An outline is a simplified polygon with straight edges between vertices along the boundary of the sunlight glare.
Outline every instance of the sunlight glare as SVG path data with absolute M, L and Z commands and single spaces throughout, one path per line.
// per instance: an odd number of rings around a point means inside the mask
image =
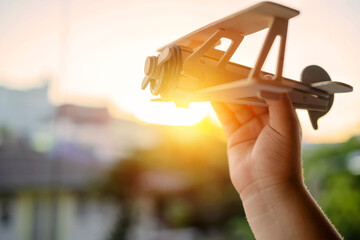
M 138 108 L 135 113 L 135 117 L 142 121 L 151 123 L 167 125 L 181 125 L 186 126 L 193 125 L 201 121 L 205 117 L 211 113 L 212 109 L 210 103 L 191 103 L 189 108 L 182 108 L 176 107 L 174 103 L 156 102 L 152 102 L 150 107 Z

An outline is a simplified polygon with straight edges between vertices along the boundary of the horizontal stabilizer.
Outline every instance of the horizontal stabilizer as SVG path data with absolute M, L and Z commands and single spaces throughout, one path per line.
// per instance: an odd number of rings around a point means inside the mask
M 319 82 L 311 84 L 311 86 L 318 89 L 330 93 L 328 94 L 340 93 L 351 92 L 353 89 L 353 87 L 347 84 L 341 82 L 327 81 L 325 82 Z

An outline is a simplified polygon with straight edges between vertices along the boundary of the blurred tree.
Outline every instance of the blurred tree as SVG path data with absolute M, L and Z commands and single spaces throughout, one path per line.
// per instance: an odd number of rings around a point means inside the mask
M 236 219 L 245 219 L 240 199 L 229 179 L 226 152 L 226 146 L 222 130 L 209 119 L 205 119 L 200 123 L 191 127 L 161 127 L 162 136 L 161 143 L 154 149 L 136 152 L 131 158 L 118 161 L 111 170 L 105 185 L 106 191 L 116 197 L 122 206 L 123 211 L 118 223 L 113 232 L 111 239 L 125 239 L 128 228 L 137 221 L 134 209 L 138 209 L 142 198 L 152 198 L 152 211 L 160 225 L 166 228 L 195 228 L 205 235 L 216 232 L 225 239 L 242 239 L 242 237 L 253 236 L 246 221 L 236 221 Z
M 254 239 L 253 235 L 246 220 L 239 197 L 231 183 L 228 174 L 225 139 L 220 128 L 212 123 L 208 118 L 202 122 L 192 127 L 160 127 L 161 135 L 160 144 L 154 149 L 136 152 L 131 158 L 119 160 L 110 171 L 104 189 L 118 200 L 122 207 L 122 213 L 110 239 L 125 239 L 129 228 L 133 227 L 138 221 L 139 214 L 144 210 L 140 206 L 145 202 L 150 202 L 150 213 L 162 228 L 196 228 L 207 240 L 212 236 L 218 236 L 210 239 Z M 348 162 L 349 156 L 360 149 L 360 137 L 355 137 L 344 143 L 323 145 L 305 145 L 303 151 L 304 175 L 307 186 L 322 208 L 344 237 L 349 240 L 357 239 L 360 234 L 360 176 L 350 173 Z
M 332 222 L 338 229 L 345 239 L 350 240 L 354 239 L 359 239 L 360 233 L 360 175 L 352 174 L 349 168 L 349 161 L 354 152 L 360 151 L 360 136 L 352 138 L 346 142 L 337 144 L 321 145 L 305 149 L 303 154 L 304 164 L 304 174 L 306 183 L 310 191 Z

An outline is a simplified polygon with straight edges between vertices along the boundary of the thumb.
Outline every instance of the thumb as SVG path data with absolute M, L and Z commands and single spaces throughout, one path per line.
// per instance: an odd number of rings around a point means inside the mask
M 284 93 L 280 96 L 280 100 L 271 100 L 265 99 L 265 101 L 269 107 L 269 124 L 275 131 L 284 136 L 296 133 L 296 134 L 300 133 L 300 127 L 298 119 L 294 108 L 288 94 Z

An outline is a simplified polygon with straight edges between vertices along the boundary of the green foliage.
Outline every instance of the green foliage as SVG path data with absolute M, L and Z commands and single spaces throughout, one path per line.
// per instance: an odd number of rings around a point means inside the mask
M 237 237 L 237 239 L 240 239 L 255 240 L 255 239 L 251 231 L 249 231 L 249 225 L 245 218 L 243 217 L 234 217 L 228 221 L 228 232 L 229 232 L 231 236 Z
M 304 174 L 306 183 L 310 191 L 332 222 L 347 240 L 358 239 L 360 235 L 360 176 L 351 174 L 348 168 L 347 161 L 352 152 L 360 150 L 360 137 L 354 137 L 344 143 L 337 144 L 321 145 L 304 151 Z

